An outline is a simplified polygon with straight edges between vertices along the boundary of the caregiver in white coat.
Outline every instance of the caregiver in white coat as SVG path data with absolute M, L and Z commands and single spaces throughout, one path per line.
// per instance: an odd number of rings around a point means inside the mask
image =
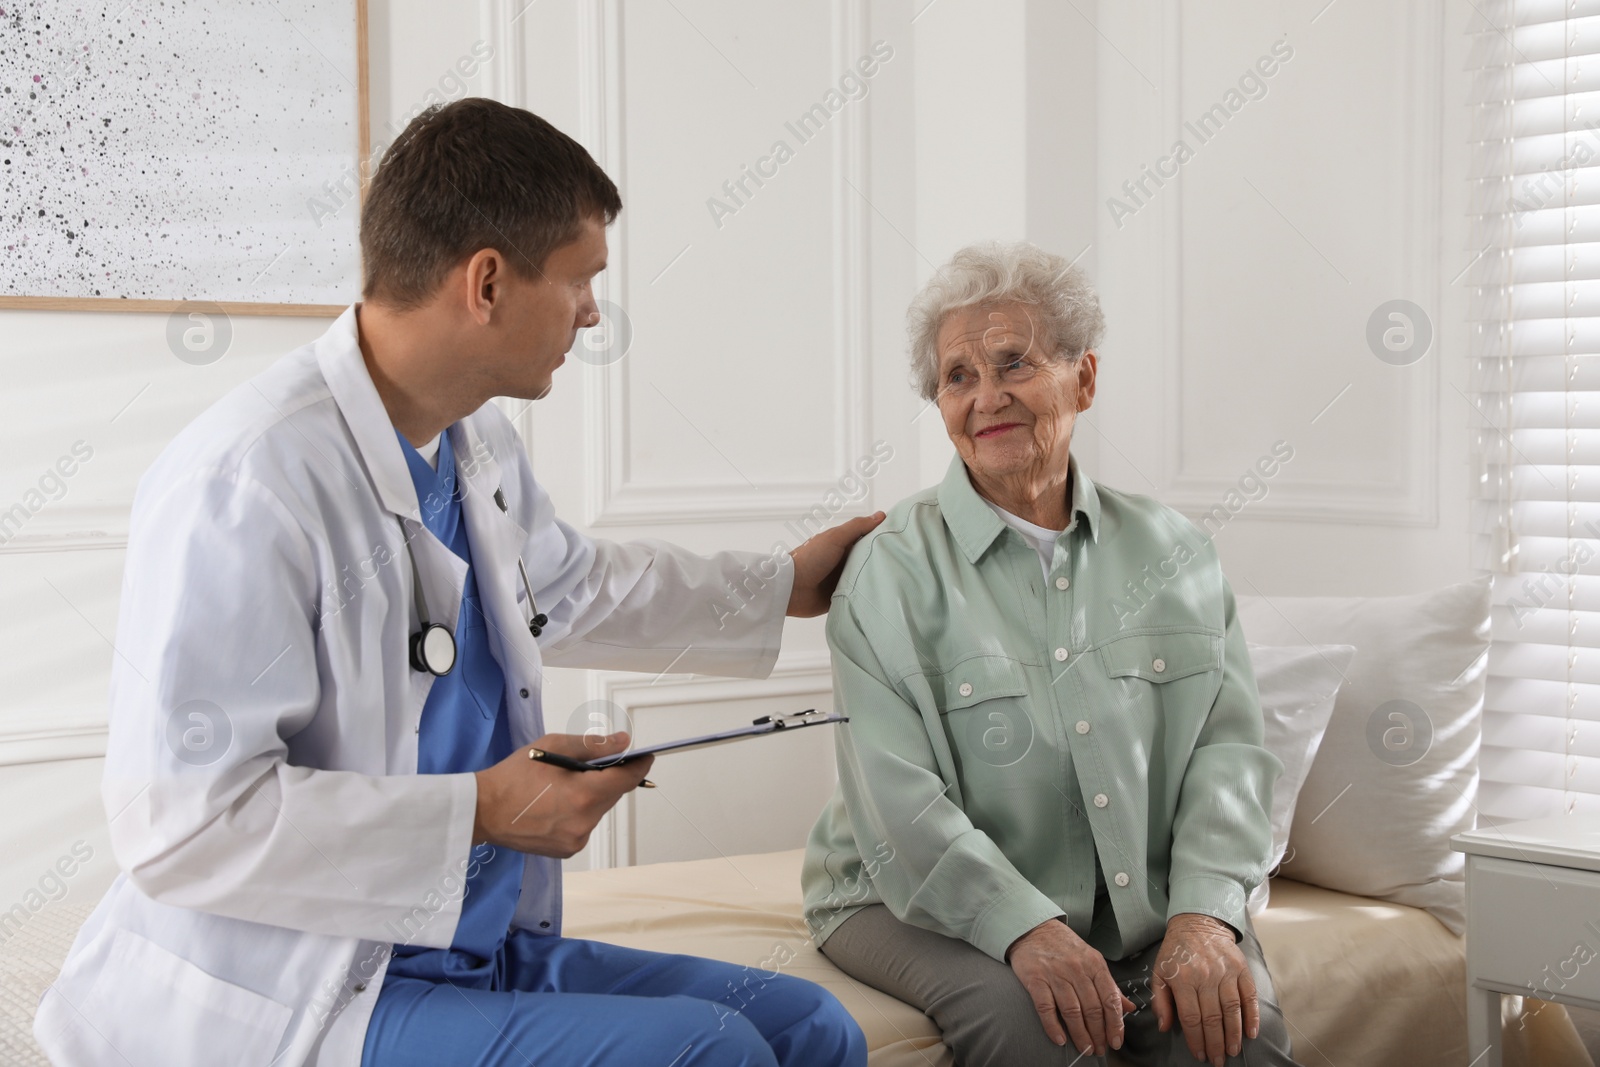
M 34 1034 L 56 1065 L 357 1065 L 396 944 L 449 951 L 485 844 L 527 855 L 510 922 L 512 939 L 560 935 L 560 860 L 581 848 L 601 815 L 644 777 L 650 761 L 583 775 L 528 760 L 530 743 L 583 758 L 622 750 L 628 739 L 544 736 L 540 691 L 543 665 L 764 677 L 775 662 L 784 616 L 823 613 L 845 553 L 877 515 L 825 532 L 774 563 L 752 552 L 698 556 L 665 543 L 592 541 L 556 518 L 513 428 L 490 397 L 543 398 L 578 331 L 598 320 L 590 282 L 606 263 L 605 227 L 621 207 L 615 188 L 580 147 L 529 113 L 472 98 L 419 116 L 386 155 L 363 210 L 364 302 L 348 308 L 323 335 L 226 396 L 181 432 L 142 479 L 133 510 L 112 687 L 104 798 L 121 875 L 80 932 L 59 978 L 40 1001 Z M 467 562 L 429 531 L 401 440 L 431 452 L 443 432 L 456 459 L 461 507 L 490 650 L 503 676 L 510 756 L 457 773 L 418 773 L 424 707 L 439 678 L 412 665 L 407 646 L 422 618 L 460 627 Z M 506 1062 L 563 1063 L 563 1039 L 534 1041 Z M 702 1062 L 801 1062 L 775 1049 Z M 519 556 L 546 622 L 535 640 Z M 499 1062 L 462 1047 L 455 1063 Z M 413 594 L 413 555 L 424 597 Z

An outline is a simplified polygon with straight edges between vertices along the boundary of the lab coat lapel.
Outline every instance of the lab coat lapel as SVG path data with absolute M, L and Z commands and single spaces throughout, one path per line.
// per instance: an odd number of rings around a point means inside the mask
M 451 443 L 458 457 L 458 470 L 465 483 L 463 506 L 479 594 L 492 640 L 491 647 L 506 677 L 508 708 L 513 729 L 513 741 L 520 747 L 544 732 L 539 721 L 537 696 L 542 676 L 540 653 L 517 597 L 522 581 L 516 567 L 528 535 L 494 500 L 496 490 L 504 491 L 499 462 L 474 425 L 476 414 L 450 427 Z M 528 700 L 521 697 L 523 688 L 531 694 Z
M 393 543 L 405 598 L 409 602 L 410 568 L 414 563 L 426 596 L 431 621 L 445 623 L 458 633 L 467 565 L 425 527 L 415 486 L 393 425 L 371 379 L 359 347 L 355 304 L 347 308 L 316 344 L 316 355 L 321 373 L 349 431 L 382 508 L 408 522 L 392 524 L 385 518 L 384 543 Z M 416 773 L 416 729 L 435 677 L 425 672 L 409 670 L 411 707 L 391 710 L 390 732 L 407 739 L 400 762 L 391 769 L 397 773 Z M 410 552 L 406 553 L 403 538 L 410 541 Z M 400 649 L 398 654 L 409 657 L 409 649 Z M 415 615 L 407 633 L 415 631 Z
M 387 510 L 406 518 L 421 522 L 416 492 L 392 423 L 372 381 L 359 349 L 356 304 L 351 304 L 317 342 L 316 354 L 323 376 L 351 434 L 380 501 Z

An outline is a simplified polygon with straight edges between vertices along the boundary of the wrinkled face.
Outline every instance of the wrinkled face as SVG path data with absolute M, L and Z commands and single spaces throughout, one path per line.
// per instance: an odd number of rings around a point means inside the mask
M 1017 302 L 987 307 L 967 307 L 946 315 L 936 341 L 939 364 L 937 400 L 947 432 L 969 470 L 979 478 L 996 479 L 1065 474 L 1071 437 L 1077 413 L 1090 407 L 1094 393 L 1096 357 L 1091 350 L 1073 364 L 1058 358 L 1033 309 Z

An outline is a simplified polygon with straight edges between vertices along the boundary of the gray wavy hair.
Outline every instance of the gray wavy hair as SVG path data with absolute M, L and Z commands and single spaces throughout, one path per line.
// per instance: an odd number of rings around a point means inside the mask
M 1062 258 L 1025 241 L 1009 244 L 991 241 L 963 247 L 925 284 L 912 301 L 907 313 L 913 384 L 924 400 L 934 400 L 938 391 L 938 333 L 947 314 L 970 307 L 1017 303 L 1037 309 L 1054 354 L 1070 363 L 1098 344 L 1106 327 L 1099 300 L 1085 273 Z

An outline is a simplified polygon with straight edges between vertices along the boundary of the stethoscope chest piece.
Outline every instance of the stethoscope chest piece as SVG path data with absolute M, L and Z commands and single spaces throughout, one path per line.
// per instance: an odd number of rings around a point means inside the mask
M 409 663 L 414 670 L 440 676 L 448 675 L 456 664 L 457 646 L 452 632 L 448 626 L 430 621 L 425 594 L 408 532 L 402 522 L 401 530 L 407 554 L 410 559 L 414 601 L 418 617 L 419 628 L 409 636 Z
M 410 558 L 414 601 L 418 615 L 419 629 L 410 635 L 409 648 L 410 664 L 414 670 L 440 676 L 450 674 L 457 662 L 458 648 L 451 629 L 443 624 L 430 622 L 426 599 L 415 557 L 403 522 L 401 528 L 407 554 Z M 531 615 L 529 630 L 533 638 L 538 638 L 549 621 L 547 615 L 538 610 L 528 573 L 519 554 L 517 561 L 518 569 L 524 585 Z M 497 488 L 493 494 L 496 504 L 506 513 L 507 507 L 503 492 Z
M 419 672 L 425 671 L 436 676 L 446 676 L 454 667 L 457 655 L 457 646 L 449 628 L 441 624 L 425 622 L 420 631 L 412 634 L 410 644 L 410 665 Z

